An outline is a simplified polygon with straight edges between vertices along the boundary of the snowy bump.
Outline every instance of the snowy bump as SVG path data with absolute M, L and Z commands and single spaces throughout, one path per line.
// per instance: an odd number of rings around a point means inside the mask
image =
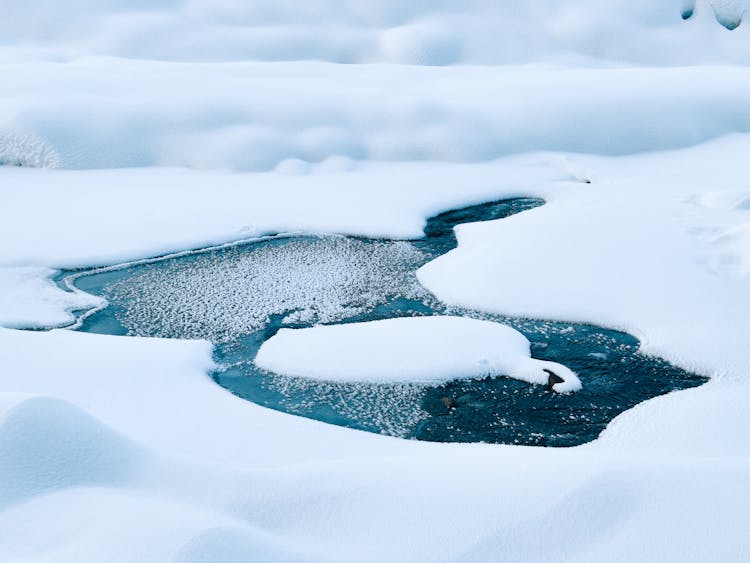
M 85 485 L 109 485 L 122 483 L 141 456 L 140 449 L 93 417 L 68 402 L 53 398 L 4 393 L 0 397 L 0 505 L 39 493 L 66 487 Z
M 261 346 L 255 362 L 261 368 L 281 374 L 323 380 L 383 383 L 442 383 L 456 379 L 506 376 L 536 384 L 548 385 L 552 372 L 555 376 L 550 387 L 556 392 L 569 392 L 581 389 L 580 380 L 574 372 L 561 364 L 531 358 L 529 340 L 515 329 L 495 322 L 453 316 L 431 316 L 402 318 L 301 329 L 283 329 Z

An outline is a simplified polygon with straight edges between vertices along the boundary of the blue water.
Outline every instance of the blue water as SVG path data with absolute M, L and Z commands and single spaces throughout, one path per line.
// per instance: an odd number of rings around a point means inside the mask
M 421 265 L 457 246 L 452 227 L 461 223 L 499 219 L 543 204 L 542 200 L 521 198 L 481 204 L 445 213 L 428 220 L 423 239 L 405 242 L 346 237 L 278 237 L 226 248 L 208 250 L 107 271 L 64 272 L 62 277 L 73 276 L 76 287 L 107 298 L 110 306 L 86 318 L 79 330 L 98 333 L 186 338 L 204 337 L 216 342 L 215 358 L 221 367 L 211 375 L 217 383 L 238 396 L 270 408 L 352 428 L 420 440 L 562 446 L 576 445 L 595 439 L 614 416 L 651 397 L 703 384 L 707 378 L 686 372 L 658 358 L 646 357 L 638 352 L 638 341 L 628 334 L 589 325 L 514 318 L 446 307 L 417 284 L 414 271 Z M 566 396 L 506 377 L 456 381 L 440 386 L 405 384 L 356 384 L 314 381 L 277 375 L 258 369 L 252 361 L 260 345 L 282 327 L 306 327 L 318 323 L 339 323 L 433 314 L 455 314 L 499 321 L 517 328 L 531 340 L 533 357 L 564 363 L 579 374 L 584 390 Z

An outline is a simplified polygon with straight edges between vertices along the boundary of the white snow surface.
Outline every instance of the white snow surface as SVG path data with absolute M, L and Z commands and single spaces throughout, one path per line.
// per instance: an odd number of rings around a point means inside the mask
M 198 63 L 86 56 L 68 61 L 46 60 L 0 61 L 0 71 L 5 76 L 0 96 L 0 157 L 10 164 L 77 169 L 156 166 L 220 169 L 237 172 L 274 170 L 303 175 L 313 163 L 350 167 L 362 161 L 428 161 L 477 162 L 532 150 L 575 151 L 608 155 L 684 147 L 738 131 L 750 132 L 750 113 L 745 94 L 750 88 L 750 68 L 716 63 L 704 66 L 636 67 L 598 63 L 572 68 L 551 63 L 505 67 L 467 66 L 428 67 L 386 64 L 344 65 L 318 61 Z M 36 139 L 19 146 L 18 138 Z
M 580 379 L 568 368 L 558 363 L 530 358 L 530 344 L 527 338 L 513 328 L 494 322 L 460 317 L 432 316 L 399 318 L 360 323 L 311 327 L 304 329 L 282 329 L 262 345 L 254 361 L 261 368 L 285 375 L 336 381 L 384 383 L 442 383 L 458 378 L 478 378 L 490 376 L 506 376 L 535 384 L 547 384 L 549 375 L 543 369 L 549 369 L 565 380 L 552 386 L 556 392 L 569 392 L 581 389 Z
M 142 0 L 4 2 L 0 32 L 0 325 L 0 361 L 0 560 L 12 562 L 393 561 L 750 561 L 745 517 L 750 499 L 750 435 L 747 431 L 750 315 L 750 119 L 748 22 L 729 32 L 748 4 L 740 0 L 697 0 L 692 18 L 683 21 L 684 0 L 398 1 Z M 404 441 L 340 428 L 262 408 L 221 390 L 207 375 L 213 366 L 209 342 L 16 330 L 67 324 L 73 310 L 99 304 L 89 296 L 64 292 L 51 281 L 56 269 L 106 265 L 281 232 L 338 233 L 405 238 L 419 235 L 426 216 L 491 198 L 541 196 L 547 205 L 506 219 L 457 228 L 459 247 L 417 272 L 424 285 L 446 302 L 520 315 L 591 322 L 628 330 L 641 338 L 643 349 L 713 378 L 705 386 L 652 399 L 618 416 L 597 440 L 582 447 L 559 449 Z
M 0 325 L 7 327 L 32 328 L 45 328 L 68 325 L 74 322 L 75 318 L 73 311 L 90 309 L 104 304 L 102 299 L 83 292 L 63 292 L 50 280 L 56 271 L 47 268 L 16 266 L 18 267 L 0 267 Z

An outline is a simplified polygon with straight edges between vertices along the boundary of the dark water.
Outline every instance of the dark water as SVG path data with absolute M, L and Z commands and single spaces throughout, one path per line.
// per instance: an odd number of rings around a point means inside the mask
M 335 236 L 277 237 L 225 248 L 197 252 L 106 271 L 64 273 L 78 288 L 107 298 L 110 306 L 85 318 L 79 330 L 109 334 L 211 339 L 216 345 L 215 357 L 221 368 L 213 374 L 214 380 L 234 394 L 267 407 L 357 429 L 420 440 L 562 446 L 576 445 L 595 439 L 613 417 L 644 400 L 666 393 L 703 384 L 707 379 L 681 370 L 662 360 L 638 354 L 638 341 L 628 334 L 587 325 L 512 318 L 446 307 L 418 284 L 414 273 L 419 266 L 457 246 L 452 228 L 460 223 L 498 219 L 544 204 L 541 200 L 522 198 L 475 205 L 429 218 L 423 239 L 406 242 Z M 340 323 L 433 314 L 457 314 L 507 323 L 524 333 L 532 343 L 532 356 L 565 364 L 578 373 L 584 390 L 565 396 L 534 385 L 504 377 L 456 381 L 440 386 L 405 384 L 356 384 L 314 381 L 277 375 L 256 368 L 252 361 L 260 345 L 282 327 L 300 328 L 319 323 Z

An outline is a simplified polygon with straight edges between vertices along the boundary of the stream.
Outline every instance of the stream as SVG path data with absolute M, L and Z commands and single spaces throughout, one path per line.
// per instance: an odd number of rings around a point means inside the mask
M 453 227 L 462 223 L 500 219 L 543 205 L 542 199 L 518 198 L 474 205 L 428 218 L 422 239 L 407 241 L 336 235 L 276 235 L 244 243 L 187 252 L 117 267 L 61 272 L 57 282 L 106 298 L 108 306 L 82 314 L 77 330 L 95 333 L 175 338 L 201 338 L 213 341 L 218 369 L 211 374 L 215 382 L 240 397 L 269 408 L 351 428 L 405 438 L 445 442 L 480 442 L 548 446 L 572 446 L 594 440 L 615 416 L 645 400 L 669 392 L 701 385 L 707 378 L 689 373 L 663 360 L 640 354 L 638 339 L 628 334 L 591 325 L 509 317 L 446 306 L 418 283 L 415 273 L 420 266 L 457 247 Z M 558 394 L 540 386 L 504 377 L 457 379 L 444 385 L 342 383 L 283 376 L 260 369 L 252 362 L 261 344 L 282 328 L 301 328 L 321 324 L 360 322 L 397 317 L 447 314 L 497 321 L 515 327 L 531 341 L 532 357 L 563 363 L 578 373 L 584 388 L 575 394 Z

